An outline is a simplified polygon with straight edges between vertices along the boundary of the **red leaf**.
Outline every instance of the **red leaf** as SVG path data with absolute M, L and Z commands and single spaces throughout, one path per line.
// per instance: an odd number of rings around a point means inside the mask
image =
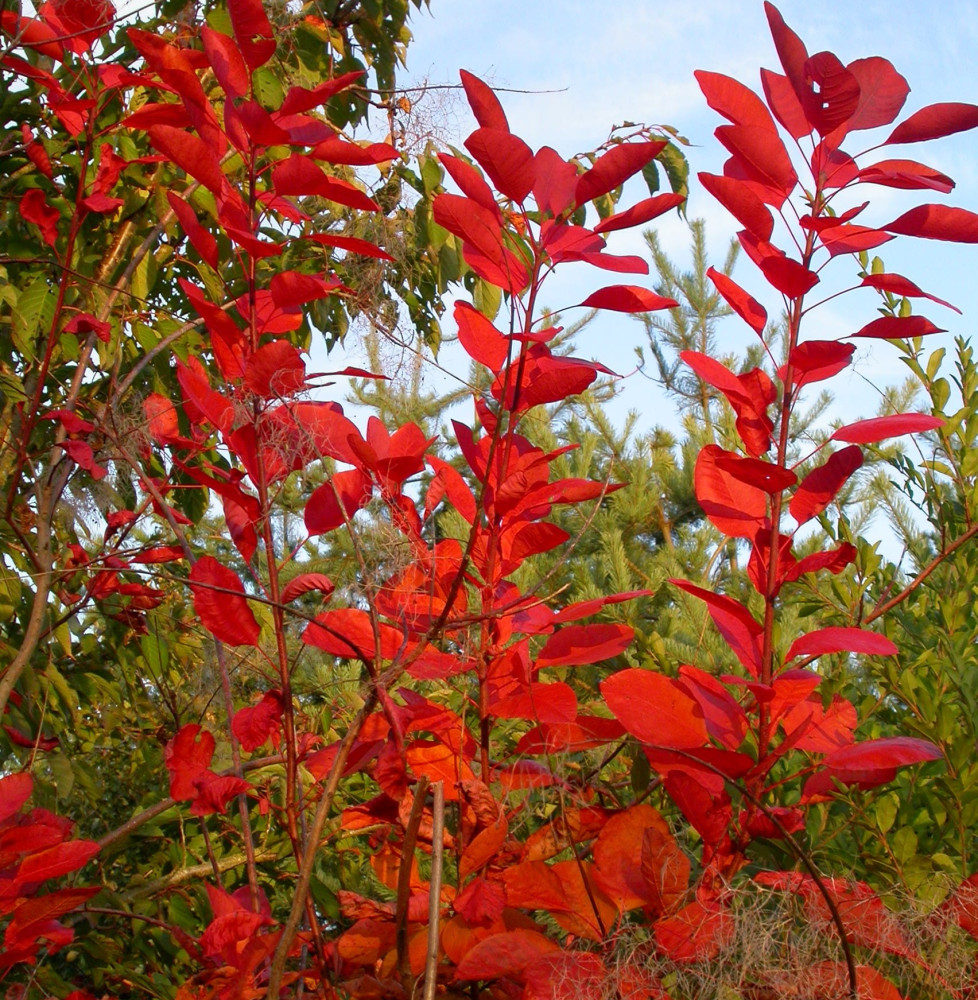
M 758 96 L 746 86 L 733 78 L 718 73 L 696 70 L 694 75 L 710 107 L 736 125 L 754 126 L 776 131 L 770 112 Z
M 43 751 L 49 751 L 59 746 L 59 741 L 56 737 L 30 736 L 11 726 L 5 724 L 3 728 L 14 745 L 29 749 L 37 749 Z
M 773 216 L 761 200 L 745 182 L 734 178 L 703 173 L 699 173 L 698 178 L 705 188 L 756 238 L 763 241 L 769 240 L 773 231 Z
M 400 158 L 397 150 L 385 143 L 370 143 L 363 145 L 341 139 L 337 136 L 331 136 L 317 143 L 309 153 L 312 158 L 334 164 L 357 166 L 384 164 Z
M 528 274 L 521 258 L 506 248 L 497 251 L 490 257 L 469 243 L 463 243 L 462 252 L 463 258 L 476 274 L 511 295 L 517 295 L 527 286 Z
M 939 138 L 978 127 L 978 106 L 964 103 L 937 103 L 922 108 L 897 126 L 886 140 L 884 144 L 913 143 Z
M 495 186 L 502 194 L 518 203 L 522 203 L 533 188 L 534 180 L 534 154 L 524 141 L 507 130 L 480 127 L 465 140 L 465 147 L 486 171 Z
M 838 429 L 830 436 L 830 440 L 834 440 L 858 444 L 876 443 L 888 438 L 905 434 L 923 432 L 943 426 L 944 422 L 942 418 L 930 415 L 917 413 L 907 413 L 867 419 L 850 424 Z
M 500 545 L 504 560 L 511 565 L 519 566 L 530 556 L 549 551 L 571 538 L 568 532 L 556 525 L 548 522 L 536 522 L 527 524 L 518 524 L 514 529 L 504 532 Z
M 220 196 L 228 185 L 213 147 L 198 136 L 180 129 L 167 125 L 156 125 L 148 127 L 147 132 L 151 143 L 172 162 L 198 181 L 214 194 Z
M 502 400 L 504 406 L 517 412 L 522 412 L 534 406 L 558 401 L 582 392 L 594 381 L 599 371 L 612 374 L 608 369 L 596 362 L 553 355 L 544 344 L 534 344 L 527 351 L 523 377 L 519 385 L 509 385 L 509 392 L 503 400 L 502 393 L 505 384 L 498 377 L 491 390 L 494 398 Z
M 490 713 L 499 718 L 511 718 L 526 719 L 548 724 L 573 723 L 577 717 L 577 699 L 572 688 L 562 682 L 534 682 L 524 686 L 521 691 L 495 701 L 490 701 L 489 708 Z
M 297 309 L 309 302 L 327 297 L 335 290 L 336 285 L 317 275 L 308 275 L 292 270 L 284 270 L 276 273 L 271 279 L 269 286 L 272 301 L 278 308 L 286 310 Z
M 249 93 L 251 86 L 251 73 L 243 58 L 241 51 L 229 36 L 204 25 L 201 29 L 201 37 L 204 49 L 218 82 L 230 98 L 237 99 L 244 97 Z
M 311 89 L 295 86 L 291 87 L 286 95 L 278 113 L 280 117 L 300 113 L 321 106 L 338 93 L 354 84 L 364 75 L 365 70 L 354 70 L 318 85 Z
M 641 201 L 632 207 L 600 221 L 594 228 L 594 232 L 599 234 L 628 228 L 646 223 L 660 216 L 669 210 L 684 203 L 686 199 L 683 195 L 672 193 L 664 193 Z
M 915 190 L 928 189 L 948 194 L 955 186 L 954 180 L 932 168 L 914 161 L 893 159 L 879 162 L 863 169 L 858 174 L 858 180 L 863 183 L 872 183 L 893 188 Z
M 263 440 L 267 442 L 265 460 L 287 464 L 290 469 L 296 469 L 325 456 L 353 465 L 358 464 L 359 460 L 350 443 L 359 439 L 360 435 L 355 425 L 343 414 L 342 407 L 338 403 L 309 401 L 291 403 L 267 410 L 260 425 Z
M 228 7 L 235 39 L 248 66 L 253 70 L 265 64 L 275 52 L 276 43 L 272 27 L 266 14 L 261 0 L 228 0 Z
M 191 815 L 201 816 L 225 812 L 229 801 L 236 796 L 247 793 L 251 787 L 246 780 L 232 775 L 222 776 L 206 771 L 196 781 L 196 794 L 190 809 Z
M 826 136 L 848 122 L 856 111 L 860 101 L 860 87 L 856 78 L 835 55 L 829 52 L 820 52 L 810 57 L 805 66 L 805 88 L 800 97 L 808 120 L 814 124 L 820 135 Z
M 765 278 L 775 289 L 789 298 L 798 298 L 806 294 L 819 280 L 818 275 L 808 269 L 801 263 L 785 256 L 771 255 L 761 262 L 760 267 Z
M 934 204 L 927 204 L 912 209 L 882 228 L 891 233 L 930 239 L 964 243 L 978 243 L 978 214 L 963 209 Z
M 280 599 L 281 603 L 287 604 L 303 594 L 313 591 L 319 591 L 327 598 L 332 594 L 335 588 L 329 577 L 321 573 L 303 573 L 292 579 L 281 592 Z
M 429 488 L 426 498 L 426 514 L 431 512 L 444 495 L 453 509 L 462 516 L 470 525 L 474 523 L 476 512 L 476 503 L 471 489 L 454 466 L 435 456 L 428 455 L 425 459 L 435 472 L 435 476 Z M 435 495 L 436 489 L 443 489 L 443 494 Z
M 603 288 L 589 295 L 587 299 L 580 303 L 580 307 L 597 308 L 629 313 L 637 313 L 677 307 L 678 303 L 673 299 L 662 297 L 647 289 L 636 286 L 616 285 Z
M 776 193 L 772 202 L 776 208 L 780 207 L 797 185 L 798 179 L 786 149 L 777 133 L 759 127 L 733 125 L 719 126 L 715 131 L 716 137 L 732 155 L 747 177 Z
M 257 705 L 240 709 L 232 717 L 232 731 L 245 751 L 250 752 L 262 746 L 279 728 L 284 710 L 283 694 L 278 690 L 272 690 L 265 693 Z
M 765 1 L 765 11 L 771 32 L 780 61 L 800 105 L 805 106 L 805 95 L 810 85 L 806 77 L 808 53 L 804 43 L 786 24 L 777 8 L 772 3 Z
M 580 254 L 580 260 L 591 264 L 596 267 L 619 273 L 636 274 L 649 274 L 649 265 L 643 258 L 636 255 L 616 255 L 600 252 L 585 252 Z
M 436 223 L 462 239 L 504 272 L 509 263 L 504 251 L 502 228 L 495 214 L 473 200 L 450 194 L 440 194 L 433 201 L 433 217 Z M 514 274 L 514 282 L 520 278 L 525 283 L 526 273 L 524 268 L 522 275 Z
M 166 745 L 164 753 L 165 765 L 170 774 L 170 796 L 179 801 L 192 799 L 196 794 L 195 781 L 208 770 L 216 745 L 213 735 L 196 724 L 190 724 L 182 727 L 174 737 Z
M 790 81 L 787 77 L 769 70 L 762 68 L 761 73 L 762 84 L 768 104 L 774 115 L 794 139 L 801 139 L 811 134 L 813 127 L 806 117 L 804 109 Z
M 77 870 L 82 867 L 99 852 L 99 845 L 93 841 L 81 840 L 68 841 L 29 855 L 24 859 L 17 870 L 15 877 L 20 883 L 33 883 L 60 876 Z
M 726 452 L 717 445 L 709 445 L 700 451 L 697 457 L 694 474 L 694 483 L 697 500 L 710 521 L 722 532 L 733 537 L 752 538 L 767 516 L 767 496 L 763 491 L 740 482 L 719 466 L 718 462 Z
M 343 608 L 318 615 L 315 622 L 307 626 L 302 635 L 302 641 L 339 657 L 360 659 L 369 662 L 374 660 L 377 651 L 372 617 L 368 612 L 354 608 Z M 386 659 L 393 659 L 403 646 L 404 640 L 401 631 L 380 622 L 377 627 L 377 636 L 380 646 L 380 656 Z
M 700 962 L 715 958 L 723 948 L 734 939 L 736 927 L 733 916 L 718 905 L 693 901 L 674 915 L 657 921 L 654 926 L 656 944 L 669 958 L 678 963 Z
M 518 975 L 528 966 L 545 955 L 560 951 L 559 946 L 537 930 L 519 929 L 493 935 L 475 944 L 458 964 L 455 971 L 455 978 L 462 980 L 493 979 Z
M 716 458 L 716 464 L 719 469 L 730 474 L 735 479 L 768 494 L 777 494 L 794 485 L 797 481 L 795 474 L 782 466 L 757 458 L 748 458 L 728 452 L 724 452 Z
M 736 750 L 741 744 L 748 728 L 747 716 L 743 708 L 732 696 L 725 685 L 711 675 L 691 665 L 682 665 L 679 670 L 679 682 L 701 707 L 710 736 L 728 750 Z
M 20 200 L 19 209 L 22 218 L 38 226 L 41 231 L 42 237 L 46 244 L 53 247 L 57 239 L 57 223 L 60 218 L 60 211 L 48 205 L 45 195 L 41 190 L 35 188 L 27 191 Z
M 605 824 L 592 848 L 596 880 L 600 886 L 623 912 L 653 902 L 662 904 L 663 869 L 667 864 L 680 869 L 672 871 L 668 895 L 676 898 L 686 890 L 689 872 L 688 862 L 678 849 L 667 823 L 653 806 L 638 804 L 613 817 Z M 653 857 L 644 849 L 646 837 L 657 850 Z M 636 865 L 636 846 L 641 853 L 642 864 Z M 664 907 L 660 905 L 656 908 L 661 912 Z
M 699 747 L 708 742 L 708 734 L 702 708 L 676 680 L 651 670 L 639 669 L 625 669 L 606 678 L 599 686 L 608 707 L 629 733 L 645 743 L 675 749 L 688 749 Z
M 217 639 L 230 645 L 257 645 L 260 637 L 260 627 L 245 598 L 245 590 L 237 574 L 211 556 L 203 556 L 195 563 L 189 575 L 189 581 L 193 596 L 194 608 L 201 622 Z
M 339 178 L 329 176 L 306 155 L 294 154 L 273 165 L 271 177 L 273 186 L 279 196 L 304 196 L 315 195 L 358 210 L 372 212 L 379 211 L 379 205 L 356 186 Z
M 890 124 L 900 112 L 910 91 L 909 85 L 888 60 L 877 56 L 854 61 L 846 67 L 858 82 L 860 90 L 857 108 L 848 121 L 846 130 L 851 131 L 868 129 Z
M 629 647 L 634 637 L 634 630 L 629 626 L 617 624 L 568 625 L 554 633 L 544 646 L 536 660 L 536 668 L 590 664 L 617 656 Z
M 462 191 L 465 196 L 476 202 L 494 214 L 498 214 L 498 209 L 493 192 L 478 170 L 470 164 L 460 159 L 440 151 L 437 157 L 449 174 Z
M 305 388 L 305 365 L 297 349 L 285 340 L 277 340 L 264 345 L 244 363 L 244 386 L 256 395 L 266 399 L 293 395 Z
M 909 737 L 892 737 L 864 741 L 832 752 L 822 762 L 836 772 L 859 771 L 866 769 L 884 769 L 897 768 L 922 762 L 942 759 L 943 754 L 935 745 L 926 740 Z
M 830 378 L 848 366 L 855 351 L 855 345 L 842 343 L 838 341 L 824 341 L 814 340 L 798 344 L 792 351 L 789 357 L 789 363 L 791 367 L 791 385 L 800 386 Z M 783 379 L 785 375 L 783 368 L 779 375 Z
M 351 469 L 336 473 L 325 483 L 314 490 L 307 502 L 304 513 L 305 526 L 311 535 L 323 534 L 346 524 L 371 498 L 373 489 L 370 477 L 360 469 Z
M 747 670 L 756 678 L 761 674 L 761 653 L 759 639 L 763 632 L 762 626 L 757 622 L 745 606 L 732 598 L 698 587 L 686 581 L 672 578 L 671 583 L 707 604 L 708 613 L 728 645 Z
M 543 147 L 537 151 L 533 170 L 535 179 L 533 191 L 539 210 L 544 213 L 549 213 L 554 219 L 558 218 L 573 205 L 578 175 L 574 165 L 564 160 L 556 151 L 549 147 Z
M 880 246 L 893 238 L 880 230 L 858 225 L 842 224 L 820 229 L 819 238 L 832 257 L 842 254 L 859 253 Z
M 469 356 L 498 375 L 503 368 L 510 353 L 510 341 L 499 332 L 485 315 L 466 302 L 458 301 L 455 307 L 455 318 L 458 329 L 459 342 Z
M 798 656 L 817 656 L 845 651 L 873 655 L 897 655 L 898 649 L 894 643 L 880 634 L 858 628 L 826 627 L 800 637 L 790 646 L 785 658 L 786 662 Z
M 835 549 L 814 553 L 804 557 L 789 571 L 786 578 L 793 581 L 798 579 L 805 573 L 826 570 L 836 575 L 856 560 L 857 550 L 849 543 L 844 543 Z
M 762 305 L 728 276 L 710 267 L 706 273 L 723 298 L 739 316 L 753 328 L 758 335 L 762 335 L 767 319 L 766 311 Z
M 14 10 L 4 10 L 0 15 L 0 30 L 17 45 L 28 47 L 51 59 L 61 61 L 64 57 L 64 48 L 58 31 L 39 19 L 19 16 Z
M 171 191 L 167 191 L 167 199 L 178 219 L 191 244 L 204 261 L 214 270 L 219 269 L 217 239 L 199 223 L 195 212 L 188 202 L 183 198 Z
M 485 128 L 492 128 L 508 131 L 509 127 L 505 114 L 500 103 L 491 89 L 482 80 L 465 70 L 460 70 L 460 77 L 470 106 L 479 125 Z
M 505 896 L 503 888 L 497 883 L 488 881 L 480 877 L 472 880 L 456 897 L 453 902 L 453 909 L 471 925 L 492 926 L 501 916 L 505 907 Z
M 893 273 L 883 273 L 879 274 L 870 274 L 863 278 L 860 286 L 869 286 L 902 297 L 923 297 L 945 306 L 959 313 L 962 311 L 948 302 L 947 302 L 921 290 L 916 284 L 901 275 Z
M 861 449 L 855 444 L 832 454 L 825 463 L 807 474 L 792 497 L 789 506 L 790 515 L 801 525 L 821 513 L 835 497 L 852 474 L 861 467 L 863 459 Z
M 594 200 L 616 188 L 629 178 L 640 171 L 665 148 L 668 143 L 664 140 L 645 142 L 627 142 L 614 146 L 596 160 L 592 168 L 578 178 L 575 191 L 575 204 L 581 205 Z
M 0 823 L 3 823 L 18 812 L 30 796 L 33 788 L 33 781 L 29 773 L 21 772 L 0 777 Z
M 762 369 L 754 369 L 741 375 L 735 375 L 727 368 L 706 355 L 691 351 L 682 351 L 680 356 L 700 377 L 723 393 L 737 415 L 736 427 L 750 454 L 756 458 L 765 453 L 770 447 L 773 424 L 766 410 L 777 399 L 777 391 L 770 379 Z M 716 275 L 711 275 L 716 284 Z
M 887 316 L 881 317 L 871 322 L 850 336 L 855 337 L 882 339 L 910 339 L 931 334 L 946 332 L 936 326 L 932 322 L 922 315 L 900 316 L 902 317 Z
M 855 160 L 842 150 L 834 148 L 834 134 L 818 143 L 811 156 L 810 161 L 812 173 L 817 183 L 825 189 L 838 189 L 850 184 L 858 178 L 859 168 Z
M 394 258 L 388 253 L 369 241 L 354 237 L 334 235 L 330 233 L 324 234 L 311 234 L 301 238 L 326 246 L 335 248 L 359 255 L 392 262 Z

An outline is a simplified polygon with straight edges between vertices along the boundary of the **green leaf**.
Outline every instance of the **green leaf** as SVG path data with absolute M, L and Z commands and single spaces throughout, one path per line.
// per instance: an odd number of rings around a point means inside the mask
M 876 823 L 881 832 L 885 835 L 893 826 L 899 809 L 900 801 L 899 796 L 892 791 L 877 801 L 875 808 Z
M 15 610 L 20 603 L 23 588 L 18 575 L 0 562 L 0 621 L 8 621 L 13 615 Z
M 48 757 L 47 764 L 51 771 L 58 799 L 65 799 L 70 795 L 75 782 L 75 776 L 69 759 L 62 754 L 56 753 Z
M 44 276 L 37 276 L 18 297 L 16 309 L 13 314 L 12 333 L 15 349 L 28 360 L 32 361 L 36 360 L 36 339 L 41 328 L 49 329 L 52 322 L 55 302 L 54 289 Z
M 487 317 L 490 321 L 494 320 L 498 313 L 502 302 L 502 290 L 486 280 L 480 279 L 476 283 L 473 296 L 473 303 L 477 309 Z
M 659 191 L 660 185 L 660 179 L 656 161 L 652 160 L 642 168 L 642 176 L 646 183 L 650 195 L 654 195 Z
M 676 144 L 670 143 L 658 154 L 656 159 L 665 169 L 672 191 L 677 194 L 688 195 L 689 164 L 685 156 Z

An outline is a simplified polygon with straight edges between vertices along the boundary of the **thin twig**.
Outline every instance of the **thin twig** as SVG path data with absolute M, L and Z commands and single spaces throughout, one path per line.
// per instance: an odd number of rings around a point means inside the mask
M 414 985 L 408 950 L 408 913 L 411 883 L 411 877 L 418 832 L 423 814 L 427 795 L 428 778 L 423 775 L 418 778 L 411 810 L 405 831 L 398 874 L 398 878 L 395 917 L 395 934 L 398 971 L 405 994 L 410 999 L 413 995 Z
M 433 810 L 433 830 L 431 872 L 429 884 L 429 904 L 427 948 L 423 1000 L 434 1000 L 437 984 L 437 968 L 439 944 L 439 931 L 440 901 L 443 865 L 443 843 L 445 803 L 443 781 L 438 781 L 433 784 L 434 801 Z

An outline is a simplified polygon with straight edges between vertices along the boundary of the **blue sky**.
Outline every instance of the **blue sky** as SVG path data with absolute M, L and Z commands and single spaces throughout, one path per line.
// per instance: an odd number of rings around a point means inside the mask
M 701 0 L 697 4 L 671 5 L 641 1 L 604 4 L 579 0 L 432 0 L 430 13 L 413 14 L 414 41 L 408 52 L 409 78 L 436 84 L 456 82 L 460 66 L 498 86 L 532 93 L 500 93 L 512 128 L 534 148 L 547 143 L 566 156 L 593 148 L 606 139 L 610 126 L 624 120 L 675 125 L 694 144 L 687 152 L 693 171 L 720 172 L 724 156 L 711 133 L 720 120 L 706 105 L 691 74 L 698 68 L 729 74 L 759 90 L 758 72 L 761 65 L 780 70 L 760 0 Z M 828 48 L 846 62 L 874 54 L 888 57 L 912 88 L 903 116 L 934 101 L 978 102 L 978 3 L 951 0 L 939 6 L 920 2 L 783 1 L 778 8 L 812 53 Z M 978 248 L 899 238 L 879 250 L 890 270 L 905 274 L 927 290 L 960 306 L 963 317 L 938 306 L 917 309 L 953 334 L 969 336 L 978 315 Z M 864 186 L 860 200 L 872 199 L 865 221 L 882 223 L 923 201 L 940 201 L 978 211 L 978 134 L 978 130 L 924 145 L 894 147 L 883 155 L 919 159 L 953 177 L 959 186 L 948 197 Z M 876 406 L 867 381 L 882 384 L 903 372 L 888 344 L 861 347 L 847 407 L 863 408 L 846 416 L 871 415 Z M 641 342 L 641 329 L 626 317 L 607 317 L 581 337 L 578 353 L 607 360 L 609 349 L 622 370 L 633 365 L 632 345 Z M 842 336 L 874 318 L 875 301 L 869 291 L 843 297 L 813 315 L 809 336 Z M 718 264 L 737 224 L 693 181 L 688 216 L 706 218 L 714 259 Z M 451 100 L 431 110 L 445 138 L 457 145 L 474 125 L 464 104 Z M 550 288 L 544 299 L 552 307 L 574 300 L 581 280 L 597 285 L 614 279 L 582 272 Z M 654 423 L 667 416 L 662 402 L 650 397 L 648 382 L 633 378 L 624 390 L 625 405 L 651 409 Z M 658 224 L 661 238 L 674 259 L 685 262 L 689 237 L 679 220 L 671 218 Z M 779 304 L 762 285 L 752 285 L 751 264 L 743 260 L 735 273 L 776 316 Z M 610 249 L 620 252 L 642 252 L 638 235 L 616 239 Z M 843 259 L 831 268 L 844 288 L 856 267 Z M 744 324 L 730 319 L 730 349 L 743 342 Z M 629 193 L 635 200 L 645 193 L 637 181 Z

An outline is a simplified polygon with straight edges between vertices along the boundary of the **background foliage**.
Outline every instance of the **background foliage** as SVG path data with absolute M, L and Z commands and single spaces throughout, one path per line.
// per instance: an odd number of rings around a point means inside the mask
M 770 4 L 767 12 L 784 73 L 765 77 L 766 103 L 726 76 L 699 75 L 731 160 L 723 176 L 698 179 L 746 228 L 717 271 L 708 265 L 703 222 L 691 222 L 691 260 L 680 265 L 647 233 L 654 288 L 617 282 L 648 264 L 613 251 L 616 234 L 682 207 L 689 180 L 677 132 L 631 124 L 571 162 L 513 136 L 498 98 L 475 76 L 461 77 L 478 128 L 459 150 L 402 150 L 409 99 L 395 88 L 419 0 L 153 8 L 122 25 L 107 0 L 57 0 L 34 14 L 4 6 L 0 58 L 2 254 L 0 258 L 0 741 L 0 975 L 9 996 L 257 997 L 287 991 L 332 996 L 767 996 L 964 997 L 974 988 L 976 782 L 973 675 L 978 375 L 967 341 L 950 357 L 925 347 L 934 325 L 911 308 L 926 294 L 870 255 L 896 234 L 975 243 L 976 216 L 935 204 L 865 227 L 832 206 L 837 190 L 865 183 L 942 195 L 954 182 L 915 160 L 859 169 L 840 144 L 901 114 L 905 80 L 882 58 L 849 65 L 808 52 Z M 799 337 L 826 256 L 878 296 L 879 315 L 855 335 L 894 340 L 910 376 L 868 424 L 830 425 L 830 392 L 799 391 L 848 364 L 847 344 Z M 613 374 L 594 360 L 587 319 L 596 308 L 643 318 L 642 363 L 675 399 L 681 432 L 612 418 Z M 544 278 L 570 262 L 612 273 L 567 319 L 541 309 Z M 883 143 L 923 142 L 978 125 L 978 108 L 946 103 L 910 115 Z M 370 369 L 308 372 L 310 346 L 362 338 Z M 896 566 L 862 535 L 866 512 L 884 509 L 905 552 Z M 772 315 L 731 279 L 741 246 L 771 288 Z M 759 337 L 742 358 L 718 350 L 717 325 L 740 317 Z M 441 396 L 424 388 L 424 364 L 456 365 L 466 391 Z M 417 358 L 405 379 L 388 379 L 384 360 L 391 341 Z M 641 175 L 649 197 L 620 203 L 624 181 Z M 465 297 L 446 320 L 446 293 Z M 788 258 L 769 241 L 794 239 Z

